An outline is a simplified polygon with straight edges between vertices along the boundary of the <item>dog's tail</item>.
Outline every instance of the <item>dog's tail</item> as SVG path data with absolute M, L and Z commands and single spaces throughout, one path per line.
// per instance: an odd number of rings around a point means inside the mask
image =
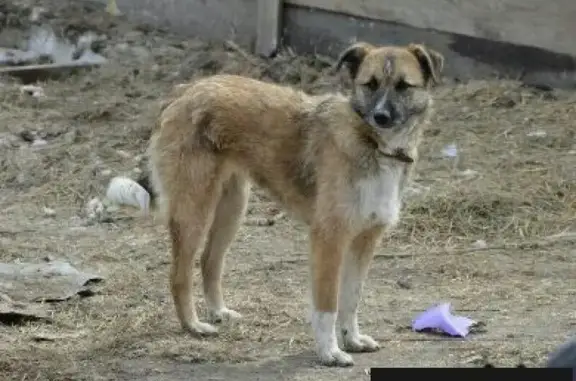
M 150 177 L 150 173 L 147 171 L 142 172 L 138 179 L 137 178 L 136 183 L 142 187 L 149 195 L 149 203 L 150 209 L 154 209 L 156 206 L 158 198 L 158 194 L 154 188 L 153 189 L 152 183 Z
M 150 211 L 158 208 L 159 193 L 154 187 L 151 177 L 152 176 L 150 167 L 148 165 L 149 157 L 140 162 L 140 176 L 135 180 L 120 176 L 113 178 L 110 182 L 107 192 L 107 198 L 114 203 L 128 205 L 137 206 L 146 214 Z M 165 109 L 192 87 L 194 83 L 176 85 L 166 99 L 161 102 L 156 112 L 156 120 L 148 138 L 149 144 L 154 134 L 160 129 L 161 123 L 161 116 Z

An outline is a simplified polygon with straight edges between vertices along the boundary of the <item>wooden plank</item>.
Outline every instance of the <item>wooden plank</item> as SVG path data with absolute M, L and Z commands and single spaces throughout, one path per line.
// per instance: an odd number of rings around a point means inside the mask
M 101 66 L 104 62 L 98 62 L 82 61 L 74 61 L 63 63 L 42 64 L 34 65 L 0 67 L 0 75 L 10 75 L 18 77 L 25 83 L 29 83 L 37 81 L 37 80 L 60 76 L 77 69 L 90 68 Z
M 549 0 L 545 2 L 541 0 L 356 0 L 285 0 L 286 4 L 309 7 L 377 20 L 406 24 L 414 27 L 441 31 L 542 48 L 555 52 L 576 55 L 576 45 L 573 41 L 576 31 L 576 0 Z
M 269 57 L 276 53 L 279 45 L 282 4 L 282 0 L 258 0 L 257 9 L 257 28 L 255 53 L 267 57 Z

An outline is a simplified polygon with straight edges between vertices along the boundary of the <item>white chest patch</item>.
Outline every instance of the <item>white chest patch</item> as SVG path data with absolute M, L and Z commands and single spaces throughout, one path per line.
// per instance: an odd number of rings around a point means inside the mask
M 383 224 L 392 227 L 399 221 L 401 205 L 400 184 L 403 174 L 401 168 L 388 168 L 378 174 L 361 180 L 356 184 L 356 203 L 358 216 L 365 224 Z

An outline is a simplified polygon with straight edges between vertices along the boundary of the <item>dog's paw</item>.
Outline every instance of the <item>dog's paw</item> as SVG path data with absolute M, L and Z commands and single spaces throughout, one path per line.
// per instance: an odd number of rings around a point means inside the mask
M 201 336 L 213 336 L 218 334 L 218 329 L 212 325 L 204 322 L 197 321 L 190 323 L 186 324 L 184 328 L 189 332 L 194 335 Z
M 319 351 L 318 354 L 320 361 L 323 365 L 327 366 L 348 367 L 353 365 L 354 363 L 352 356 L 336 347 L 329 350 L 323 351 Z
M 347 351 L 352 352 L 360 353 L 361 352 L 374 352 L 380 349 L 380 344 L 371 337 L 367 335 L 355 335 L 357 336 L 344 335 L 343 341 L 344 343 L 344 347 Z
M 224 307 L 218 310 L 213 310 L 209 311 L 208 316 L 209 314 L 209 320 L 213 323 L 221 323 L 225 321 L 236 320 L 243 318 L 241 314 L 233 310 Z

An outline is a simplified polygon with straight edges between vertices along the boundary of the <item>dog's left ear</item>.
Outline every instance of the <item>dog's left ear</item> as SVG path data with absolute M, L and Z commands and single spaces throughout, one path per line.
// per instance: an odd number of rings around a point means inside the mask
M 343 51 L 337 61 L 335 67 L 336 71 L 340 70 L 345 63 L 352 78 L 356 77 L 360 65 L 366 56 L 373 47 L 372 45 L 364 42 L 360 42 L 352 45 Z
M 443 55 L 420 44 L 410 44 L 407 49 L 416 56 L 424 72 L 426 82 L 435 85 L 439 84 L 441 81 L 441 75 L 444 65 L 444 59 Z

